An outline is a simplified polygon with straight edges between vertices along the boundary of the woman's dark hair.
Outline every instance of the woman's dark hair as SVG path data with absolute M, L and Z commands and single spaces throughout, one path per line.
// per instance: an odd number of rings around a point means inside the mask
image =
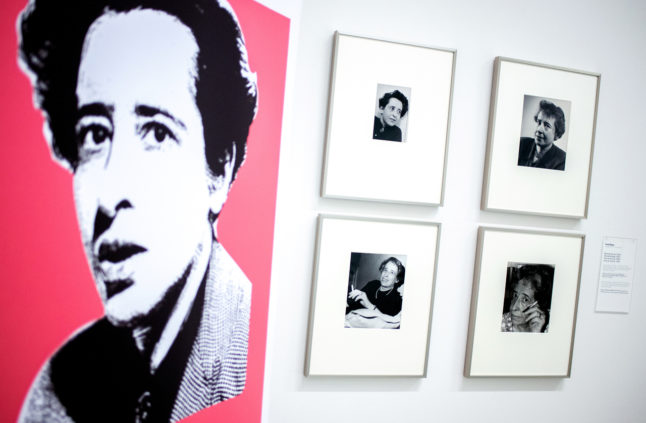
M 555 122 L 555 140 L 560 138 L 564 133 L 566 128 L 565 117 L 563 110 L 558 106 L 551 102 L 546 100 L 541 100 L 539 104 L 539 109 L 535 115 L 533 120 L 537 121 L 538 113 L 542 111 L 545 116 L 548 117 L 554 118 Z
M 404 117 L 408 110 L 408 100 L 404 94 L 398 90 L 393 91 L 385 94 L 379 99 L 379 108 L 384 109 L 391 98 L 398 99 L 402 104 L 402 109 L 400 117 Z
M 255 77 L 249 70 L 245 44 L 236 18 L 227 2 L 218 0 L 82 0 L 52 1 L 48 0 L 31 0 L 19 18 L 18 26 L 20 34 L 19 57 L 33 77 L 33 86 L 36 103 L 43 112 L 51 133 L 51 147 L 55 156 L 68 162 L 74 171 L 79 160 L 75 129 L 77 106 L 76 87 L 82 49 L 88 29 L 96 19 L 108 12 L 125 12 L 140 9 L 158 10 L 175 17 L 190 29 L 198 45 L 196 88 L 196 103 L 202 117 L 206 160 L 214 175 L 221 175 L 228 156 L 232 156 L 234 147 L 236 152 L 233 178 L 244 158 L 249 127 L 255 115 L 257 96 Z
M 385 269 L 386 264 L 390 262 L 396 265 L 398 269 L 397 276 L 397 282 L 398 286 L 402 284 L 403 284 L 405 275 L 405 268 L 401 261 L 394 257 L 390 257 L 383 261 L 382 261 L 379 267 L 379 271 L 381 272 Z

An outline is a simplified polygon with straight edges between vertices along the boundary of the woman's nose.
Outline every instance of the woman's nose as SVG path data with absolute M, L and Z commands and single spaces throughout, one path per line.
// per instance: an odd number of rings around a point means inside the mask
M 519 300 L 517 297 L 516 299 L 512 299 L 511 306 L 510 304 L 510 309 L 519 309 Z

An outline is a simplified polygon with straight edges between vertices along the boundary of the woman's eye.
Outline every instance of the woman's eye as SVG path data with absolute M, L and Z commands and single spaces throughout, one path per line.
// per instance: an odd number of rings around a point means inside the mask
M 86 127 L 82 129 L 79 135 L 79 141 L 81 146 L 89 147 L 96 146 L 101 144 L 110 137 L 110 133 L 108 129 L 101 125 L 94 124 Z
M 154 137 L 154 141 L 160 144 L 170 139 L 176 139 L 173 133 L 164 125 L 158 122 L 152 122 L 147 124 L 143 126 L 144 137 L 151 135 Z
M 158 126 L 154 128 L 154 133 L 156 141 L 161 142 L 165 140 L 168 135 L 168 131 L 163 128 L 159 126 Z

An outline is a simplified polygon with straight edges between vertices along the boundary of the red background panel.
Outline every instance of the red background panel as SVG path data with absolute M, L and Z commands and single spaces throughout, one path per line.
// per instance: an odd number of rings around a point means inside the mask
M 81 244 L 74 207 L 71 175 L 53 162 L 42 132 L 43 122 L 40 112 L 34 108 L 29 80 L 17 66 L 16 17 L 26 4 L 25 0 L 4 0 L 0 5 L 0 74 L 2 78 L 0 161 L 0 331 L 2 342 L 0 352 L 0 421 L 15 421 L 25 396 L 36 374 L 45 361 L 77 329 L 102 315 L 102 309 Z M 236 422 L 260 422 L 263 382 L 277 179 L 289 27 L 288 19 L 250 0 L 230 0 L 244 31 L 251 67 L 258 75 L 259 95 L 258 114 L 250 130 L 247 159 L 234 184 L 218 225 L 219 239 L 253 283 L 247 382 L 243 394 L 198 413 L 184 421 L 193 423 L 213 421 Z

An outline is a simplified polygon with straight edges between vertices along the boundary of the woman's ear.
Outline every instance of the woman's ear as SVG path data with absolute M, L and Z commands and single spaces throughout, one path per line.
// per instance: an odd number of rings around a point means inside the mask
M 227 199 L 233 176 L 233 169 L 236 157 L 236 149 L 235 144 L 232 144 L 232 150 L 230 155 L 227 151 L 224 161 L 222 174 L 218 175 L 213 175 L 211 174 L 208 176 L 210 180 L 208 185 L 209 195 L 210 215 L 217 218 L 223 206 Z

